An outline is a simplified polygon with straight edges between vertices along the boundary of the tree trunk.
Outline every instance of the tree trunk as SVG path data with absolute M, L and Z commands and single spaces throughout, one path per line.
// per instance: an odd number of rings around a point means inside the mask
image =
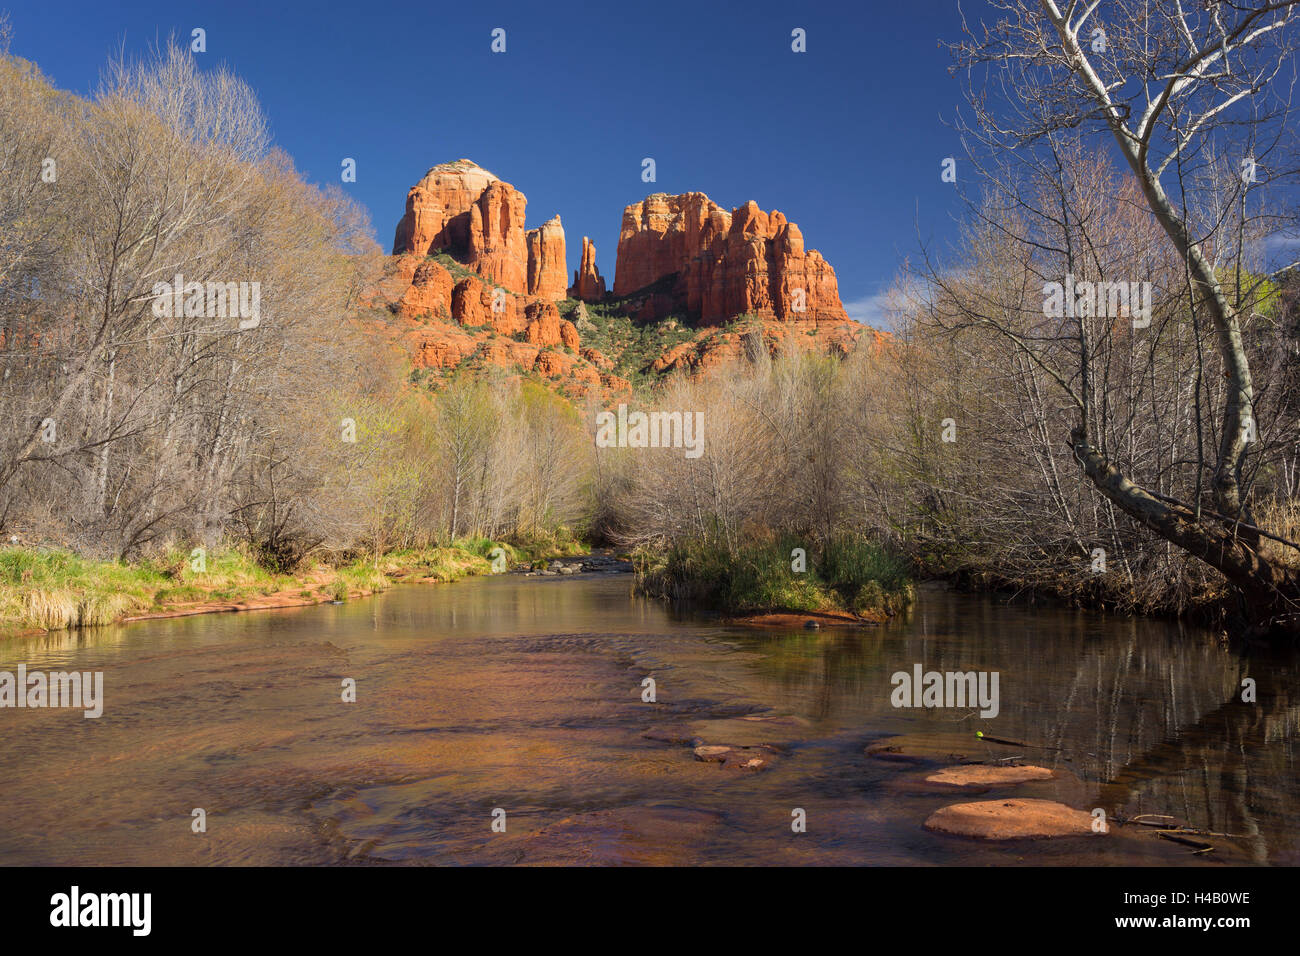
M 1300 579 L 1295 568 L 1269 559 L 1252 545 L 1259 539 L 1257 535 L 1242 535 L 1236 522 L 1209 523 L 1211 518 L 1198 518 L 1191 509 L 1156 498 L 1130 481 L 1088 443 L 1085 430 L 1081 424 L 1072 431 L 1070 444 L 1088 477 L 1105 497 L 1142 525 L 1218 570 L 1240 591 L 1243 597 L 1243 615 L 1255 631 L 1300 634 Z

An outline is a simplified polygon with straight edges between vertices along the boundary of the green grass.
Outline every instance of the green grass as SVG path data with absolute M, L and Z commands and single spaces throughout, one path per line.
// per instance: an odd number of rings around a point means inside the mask
M 64 550 L 0 547 L 0 629 L 59 628 L 102 625 L 162 606 L 201 600 L 214 590 L 237 598 L 274 588 L 275 577 L 256 565 L 246 553 L 234 550 L 207 555 L 205 573 L 192 571 L 190 553 L 172 552 L 155 559 L 132 564 L 119 561 L 96 561 Z
M 452 275 L 454 281 L 458 282 L 465 278 L 475 278 L 489 285 L 488 279 L 468 268 L 446 252 L 439 251 L 428 257 L 434 259 Z
M 816 573 L 836 593 L 845 607 L 860 614 L 875 610 L 894 613 L 911 602 L 911 584 L 906 564 L 869 540 L 853 535 L 840 535 L 827 541 L 818 556 Z
M 806 539 L 787 535 L 743 544 L 733 555 L 719 544 L 696 541 L 676 544 L 659 554 L 642 550 L 635 557 L 638 591 L 684 603 L 698 603 L 730 613 L 814 612 L 847 611 L 862 617 L 878 619 L 900 613 L 911 604 L 913 591 L 906 564 L 869 540 L 855 535 L 842 535 L 825 543 L 816 554 Z M 806 550 L 806 571 L 794 571 L 792 553 L 797 547 Z
M 58 629 L 111 624 L 126 617 L 211 601 L 236 602 L 283 592 L 305 600 L 327 596 L 337 600 L 382 590 L 405 576 L 449 582 L 471 575 L 493 573 L 493 552 L 500 547 L 510 568 L 548 558 L 587 553 L 587 548 L 568 527 L 539 532 L 509 542 L 477 537 L 456 540 L 451 546 L 387 552 L 378 559 L 356 555 L 334 563 L 306 567 L 293 574 L 277 574 L 260 567 L 245 548 L 224 548 L 205 555 L 204 571 L 194 570 L 190 551 L 175 551 L 134 563 L 88 559 L 66 550 L 0 546 L 0 634 L 33 629 Z
M 429 578 L 448 583 L 468 576 L 494 573 L 495 550 L 499 547 L 509 569 L 554 557 L 586 554 L 590 550 L 569 529 L 563 527 L 549 532 L 539 532 L 510 541 L 474 536 L 458 539 L 448 546 L 390 551 L 378 559 L 362 558 L 338 568 L 330 587 L 335 600 L 346 600 L 349 592 L 382 590 L 401 578 Z

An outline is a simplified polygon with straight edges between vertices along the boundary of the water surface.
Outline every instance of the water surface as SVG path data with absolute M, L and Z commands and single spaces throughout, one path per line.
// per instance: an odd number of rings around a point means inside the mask
M 996 600 L 925 587 L 909 620 L 869 630 L 759 631 L 673 615 L 659 604 L 631 597 L 629 576 L 528 577 L 509 575 L 436 586 L 409 585 L 348 605 L 153 621 L 0 644 L 0 670 L 103 670 L 105 714 L 95 721 L 68 710 L 0 710 L 0 864 L 452 864 L 657 863 L 690 864 L 1294 864 L 1300 857 L 1289 821 L 1297 809 L 1295 658 L 1230 649 L 1211 634 L 1173 624 L 1004 605 Z M 934 809 L 973 797 L 925 792 L 922 771 L 866 756 L 868 743 L 895 734 L 976 733 L 1028 742 L 1027 760 L 1065 772 L 1072 783 L 1019 787 L 1017 796 L 1045 796 L 1116 815 L 1163 813 L 1228 837 L 1206 837 L 1217 849 L 1206 857 L 1127 826 L 1104 838 L 990 844 L 927 832 L 921 824 Z M 987 721 L 968 709 L 912 710 L 891 707 L 891 674 L 919 663 L 933 670 L 998 670 L 1001 714 Z M 754 774 L 699 761 L 677 737 L 719 744 L 772 744 L 772 766 Z M 1257 702 L 1240 701 L 1243 677 L 1257 680 Z M 207 833 L 191 832 L 192 809 L 206 810 Z M 356 679 L 357 703 L 341 701 L 343 679 Z M 642 680 L 656 680 L 657 702 L 642 702 Z M 790 830 L 795 808 L 806 811 L 807 833 Z M 506 832 L 491 831 L 497 808 L 505 811 Z

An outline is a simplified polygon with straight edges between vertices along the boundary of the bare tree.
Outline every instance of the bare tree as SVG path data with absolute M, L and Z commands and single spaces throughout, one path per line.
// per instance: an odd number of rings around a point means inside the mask
M 1292 565 L 1278 557 L 1276 536 L 1255 525 L 1243 486 L 1258 414 L 1249 350 L 1243 333 L 1255 295 L 1235 295 L 1223 285 L 1224 271 L 1241 278 L 1249 240 L 1256 239 L 1244 193 L 1259 185 L 1252 173 L 1264 144 L 1281 142 L 1287 105 L 1273 83 L 1294 60 L 1296 11 L 1293 0 L 1247 6 L 1223 1 L 1192 5 L 1174 0 L 1122 0 L 1114 3 L 1007 0 L 994 4 L 1003 19 L 955 48 L 959 64 L 970 69 L 986 64 L 1005 95 L 1000 109 L 980 94 L 972 97 L 978 142 L 1019 162 L 1049 167 L 1065 136 L 1106 135 L 1126 164 L 1145 204 L 1185 274 L 1184 322 L 1207 321 L 1223 380 L 1222 402 L 1199 388 L 1194 401 L 1213 455 L 1208 464 L 1209 503 L 1180 499 L 1137 484 L 1098 441 L 1089 394 L 1105 388 L 1081 351 L 1075 382 L 1055 381 L 1071 394 L 1076 413 L 1068 440 L 1086 475 L 1111 503 L 1145 527 L 1220 571 L 1246 597 L 1248 617 L 1260 628 L 1300 629 L 1300 582 Z M 1067 258 L 1086 260 L 1089 249 L 1067 250 Z M 1062 217 L 1078 223 L 1078 213 L 1066 208 Z

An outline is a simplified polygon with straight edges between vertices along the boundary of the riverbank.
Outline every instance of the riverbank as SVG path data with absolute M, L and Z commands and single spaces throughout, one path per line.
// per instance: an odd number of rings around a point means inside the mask
M 879 624 L 909 609 L 915 594 L 907 563 L 872 541 L 856 535 L 840 535 L 817 546 L 790 535 L 746 542 L 730 550 L 718 542 L 689 542 L 673 545 L 662 551 L 641 548 L 633 557 L 637 592 L 676 603 L 700 606 L 726 614 L 734 623 L 787 625 L 821 621 L 842 624 Z
M 53 630 L 203 614 L 304 606 L 362 598 L 401 582 L 446 583 L 465 577 L 545 564 L 548 559 L 587 554 L 587 548 L 573 538 L 520 545 L 480 538 L 458 541 L 449 546 L 391 551 L 380 556 L 316 561 L 291 573 L 276 573 L 263 568 L 241 547 L 226 548 L 210 553 L 176 551 L 136 562 L 94 560 L 64 549 L 13 546 L 0 548 L 0 639 Z

